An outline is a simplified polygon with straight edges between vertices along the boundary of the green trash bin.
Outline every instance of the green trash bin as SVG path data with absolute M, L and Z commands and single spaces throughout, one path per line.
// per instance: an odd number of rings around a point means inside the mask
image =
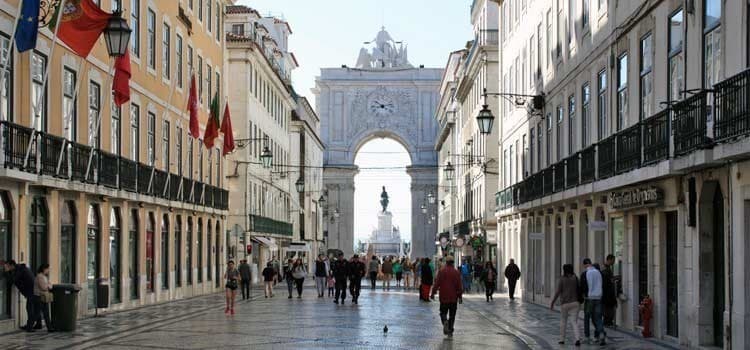
M 77 322 L 77 313 L 78 295 L 81 288 L 75 284 L 56 284 L 52 286 L 53 299 L 52 306 L 52 314 L 51 316 L 54 327 L 59 331 L 75 331 Z

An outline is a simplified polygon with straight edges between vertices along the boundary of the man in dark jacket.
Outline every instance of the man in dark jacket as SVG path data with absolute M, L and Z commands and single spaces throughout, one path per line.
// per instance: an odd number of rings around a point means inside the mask
M 348 271 L 349 273 L 350 292 L 353 304 L 358 304 L 358 298 L 360 294 L 361 286 L 361 281 L 364 277 L 366 273 L 366 269 L 364 263 L 360 261 L 358 255 L 355 254 L 350 262 Z
M 504 275 L 508 281 L 509 297 L 512 301 L 514 299 L 514 295 L 516 284 L 521 275 L 520 270 L 516 264 L 514 263 L 514 259 L 510 259 L 508 264 L 504 272 Z
M 343 253 L 339 253 L 336 261 L 332 264 L 331 268 L 333 275 L 335 279 L 335 296 L 334 303 L 338 304 L 340 297 L 342 306 L 345 302 L 346 296 L 347 280 L 349 273 L 349 265 L 344 257 Z
M 239 268 L 241 283 L 242 296 L 243 300 L 251 298 L 250 297 L 251 270 L 250 266 L 244 258 L 240 263 Z
M 18 264 L 13 260 L 9 260 L 4 263 L 4 268 L 6 274 L 16 287 L 21 295 L 23 295 L 26 300 L 25 308 L 27 313 L 27 324 L 21 328 L 29 333 L 34 331 L 33 325 L 36 314 L 33 301 L 32 301 L 34 289 L 34 276 L 30 269 L 24 264 Z
M 436 293 L 439 292 L 440 310 L 440 315 L 443 326 L 443 333 L 451 338 L 454 330 L 454 325 L 457 308 L 457 302 L 462 304 L 462 296 L 463 288 L 461 278 L 461 274 L 454 266 L 455 262 L 451 255 L 446 258 L 446 265 L 438 273 L 431 294 L 431 299 L 434 299 Z
M 602 283 L 603 293 L 602 297 L 603 315 L 603 320 L 604 326 L 614 326 L 614 322 L 617 305 L 617 294 L 614 274 L 613 272 L 613 268 L 615 261 L 614 255 L 609 254 L 606 258 L 602 272 Z

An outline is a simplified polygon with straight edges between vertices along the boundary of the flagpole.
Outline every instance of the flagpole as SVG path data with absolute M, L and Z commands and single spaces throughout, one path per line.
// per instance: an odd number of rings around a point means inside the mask
M 59 175 L 60 170 L 62 163 L 63 155 L 67 152 L 66 145 L 68 141 L 66 134 L 70 127 L 70 123 L 72 119 L 71 115 L 75 106 L 78 101 L 78 95 L 80 91 L 80 83 L 82 79 L 80 79 L 77 77 L 74 89 L 73 97 L 73 102 L 70 107 L 63 111 L 64 120 L 66 116 L 68 117 L 64 124 L 63 133 L 63 141 L 60 154 L 58 160 L 56 171 L 56 175 Z M 79 58 L 83 60 L 79 66 L 79 73 L 84 71 L 88 66 L 89 62 L 84 58 Z M 69 172 L 68 176 L 72 175 Z
M 9 40 L 9 45 L 8 49 L 7 54 L 3 56 L 3 60 L 0 65 L 2 74 L 0 76 L 0 91 L 5 87 L 6 71 L 10 74 L 8 68 L 10 60 L 12 56 L 15 42 L 15 37 L 17 30 L 18 22 L 20 18 L 24 0 L 20 0 L 18 8 L 13 22 L 12 33 Z M 8 120 L 7 116 L 3 117 L 4 110 L 0 112 L 0 120 Z
M 110 93 L 105 95 L 105 101 L 110 103 L 104 103 L 103 106 L 110 106 L 110 112 L 111 110 L 111 101 L 107 101 L 112 97 L 112 85 L 113 81 L 112 77 L 114 74 L 115 69 L 114 65 L 114 61 L 110 56 L 110 63 L 111 67 L 108 71 L 107 80 L 109 81 L 104 85 L 109 87 L 106 91 L 109 91 Z M 96 145 L 91 145 L 92 149 L 89 155 L 85 176 L 85 179 L 88 180 L 89 173 L 91 169 L 94 152 L 93 147 Z M 96 121 L 94 127 L 93 132 L 100 135 L 99 133 L 100 129 L 101 113 L 102 108 L 99 108 L 97 112 Z M 101 142 L 101 139 L 98 140 Z
M 169 111 L 169 107 L 171 106 L 171 100 L 173 96 L 175 89 L 175 85 L 177 81 L 177 77 L 174 78 L 170 84 L 170 91 L 165 109 L 162 115 L 162 120 L 164 120 L 167 115 Z M 152 187 L 156 166 L 156 162 L 154 162 L 151 173 L 149 183 L 148 191 L 150 192 Z M 165 159 L 167 171 L 169 174 L 169 159 Z M 156 150 L 153 151 L 156 153 Z
M 45 69 L 42 80 L 43 81 L 40 94 L 35 102 L 33 106 L 34 120 L 32 126 L 32 131 L 27 148 L 23 164 L 23 169 L 27 166 L 32 144 L 36 134 L 39 115 L 38 111 L 42 98 L 44 98 L 49 76 L 49 67 L 54 58 L 54 52 L 57 45 L 57 41 L 56 38 L 60 27 L 63 9 L 59 9 L 55 24 L 55 30 L 51 39 L 52 42 L 49 55 L 46 63 L 45 64 Z M 59 163 L 58 165 L 57 173 L 59 173 Z M 41 162 L 36 162 L 38 167 Z M 64 2 L 60 5 L 60 6 L 64 5 Z

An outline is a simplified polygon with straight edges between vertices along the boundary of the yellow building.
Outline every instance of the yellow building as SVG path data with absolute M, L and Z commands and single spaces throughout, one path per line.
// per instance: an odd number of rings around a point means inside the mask
M 92 314 L 97 303 L 95 292 L 99 279 L 110 284 L 108 310 L 119 310 L 212 292 L 223 287 L 220 282 L 226 258 L 224 221 L 229 199 L 224 186 L 220 139 L 210 152 L 198 141 L 188 136 L 189 115 L 185 112 L 191 71 L 199 83 L 201 134 L 205 128 L 212 96 L 225 92 L 223 16 L 228 0 L 188 0 L 172 1 L 122 0 L 123 15 L 131 26 L 131 101 L 118 108 L 113 104 L 110 91 L 113 60 L 109 58 L 102 37 L 85 62 L 59 42 L 55 47 L 51 40 L 53 32 L 41 28 L 36 49 L 19 54 L 13 49 L 5 89 L 0 97 L 2 138 L 0 145 L 0 260 L 14 259 L 35 269 L 44 262 L 50 264 L 51 282 L 79 284 L 79 315 Z M 0 291 L 0 332 L 17 327 L 25 317 L 22 297 L 2 280 Z M 19 0 L 0 1 L 0 30 L 3 52 L 7 51 Z M 95 0 L 106 11 L 117 7 L 116 0 Z M 37 118 L 32 117 L 35 97 L 43 94 Z M 48 85 L 42 90 L 44 70 L 49 69 Z M 96 133 L 96 115 L 101 113 L 101 126 Z M 77 82 L 81 85 L 76 99 L 74 92 Z

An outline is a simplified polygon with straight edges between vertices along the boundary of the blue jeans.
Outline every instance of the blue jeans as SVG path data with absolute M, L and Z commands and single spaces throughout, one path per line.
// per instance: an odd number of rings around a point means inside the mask
M 589 339 L 590 335 L 590 323 L 593 323 L 595 327 L 594 337 L 598 339 L 600 335 L 607 337 L 603 327 L 603 320 L 602 307 L 601 300 L 597 299 L 586 299 L 584 306 L 584 336 Z
M 463 288 L 464 292 L 470 292 L 471 288 L 472 280 L 472 276 L 470 275 L 462 275 L 462 280 Z

